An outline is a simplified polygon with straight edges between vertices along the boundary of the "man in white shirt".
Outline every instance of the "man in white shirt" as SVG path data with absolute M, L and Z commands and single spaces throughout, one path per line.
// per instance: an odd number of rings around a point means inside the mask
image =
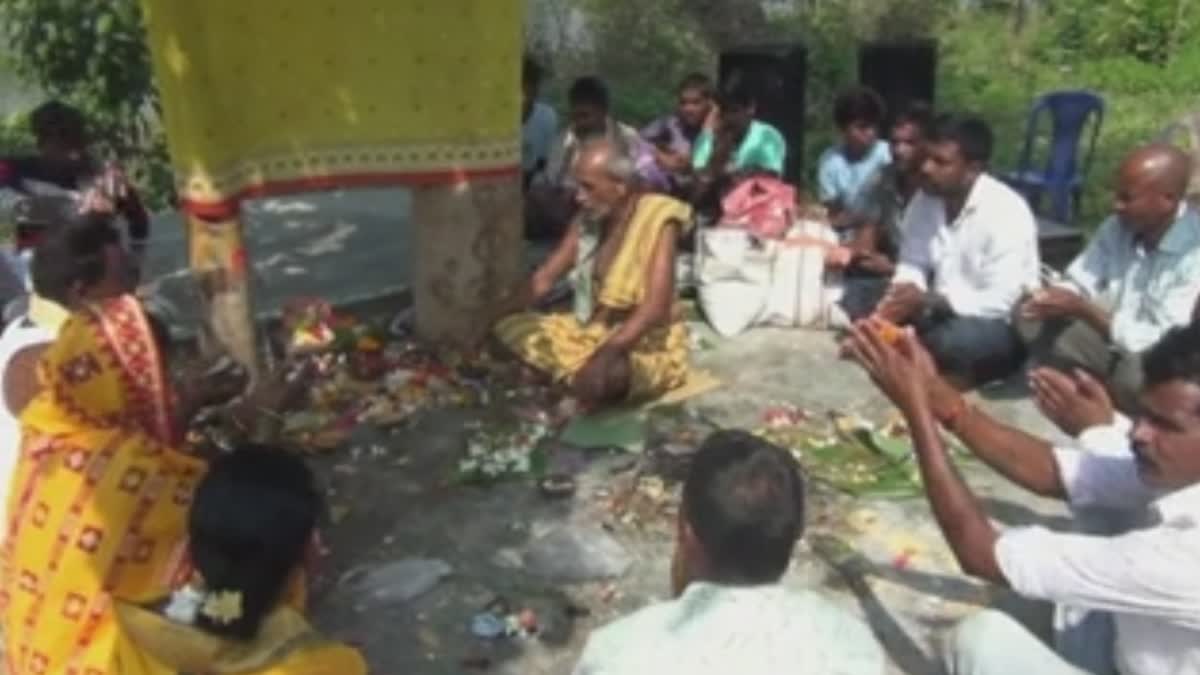
M 924 185 L 907 207 L 901 228 L 904 236 L 896 272 L 875 314 L 894 323 L 912 324 L 942 371 L 962 387 L 980 384 L 1007 375 L 1019 365 L 1025 353 L 1009 317 L 1023 293 L 1037 282 L 1039 265 L 1035 219 L 1023 197 L 985 172 L 992 151 L 992 132 L 986 123 L 976 118 L 943 115 L 934 123 L 922 171 Z
M 1123 675 L 1200 675 L 1200 493 L 1200 323 L 1173 329 L 1144 354 L 1140 414 L 1132 426 L 1125 451 L 1062 448 L 1000 423 L 964 403 L 960 394 L 938 377 L 930 356 L 909 333 L 888 345 L 878 322 L 858 325 L 852 337 L 852 351 L 881 388 L 906 416 L 931 509 L 965 573 L 1010 587 L 1021 595 L 1082 609 L 1112 613 L 1116 640 L 1091 640 L 1091 648 L 1105 651 L 1086 660 L 1086 669 L 1061 657 L 1014 621 L 997 612 L 985 612 L 964 622 L 948 639 L 947 668 L 952 675 L 1119 673 Z M 1059 532 L 1036 526 L 998 531 L 956 469 L 938 430 L 939 423 L 960 438 L 978 458 L 1012 481 L 1041 496 L 1064 499 L 1075 509 L 1107 508 L 1138 519 L 1138 526 L 1118 535 Z
M 1113 217 L 1107 218 L 1059 283 L 1033 293 L 1021 306 L 1017 327 L 1035 362 L 1067 371 L 1081 369 L 1105 381 L 1122 409 L 1131 409 L 1136 402 L 1141 372 L 1136 355 L 1157 341 L 1169 328 L 1190 323 L 1193 307 L 1200 295 L 1200 216 L 1183 202 L 1190 176 L 1189 156 L 1169 145 L 1151 145 L 1134 150 L 1123 162 L 1118 173 Z
M 791 591 L 779 583 L 789 564 L 794 546 L 803 529 L 804 489 L 798 466 L 789 453 L 743 431 L 720 431 L 708 438 L 697 452 L 683 490 L 671 579 L 676 599 L 649 607 L 593 633 L 575 670 L 576 675 L 727 675 L 735 672 L 741 675 L 881 675 L 884 671 L 884 654 L 865 624 L 811 591 Z

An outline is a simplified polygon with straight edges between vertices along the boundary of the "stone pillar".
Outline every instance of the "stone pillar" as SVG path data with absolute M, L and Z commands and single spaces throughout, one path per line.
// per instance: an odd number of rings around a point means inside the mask
M 217 341 L 254 376 L 258 376 L 260 364 L 250 289 L 248 269 L 248 256 L 244 241 L 243 225 L 236 215 L 225 220 L 211 221 L 189 215 L 187 219 L 190 267 L 197 283 L 209 325 Z
M 522 203 L 520 175 L 476 178 L 461 183 L 420 186 L 413 189 L 412 220 L 415 231 L 413 292 L 417 335 L 431 344 L 464 347 L 476 345 L 490 329 L 485 320 L 489 307 L 518 281 L 523 273 Z

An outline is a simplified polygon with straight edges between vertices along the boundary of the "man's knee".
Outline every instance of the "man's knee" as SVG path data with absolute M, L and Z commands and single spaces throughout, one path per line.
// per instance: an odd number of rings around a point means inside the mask
M 1025 355 L 1024 347 L 1011 326 L 1005 321 L 958 317 L 918 328 L 919 335 L 942 373 L 959 378 L 970 384 L 982 384 L 992 380 L 1005 377 L 1019 367 Z
M 1014 639 L 1033 638 L 1018 622 L 1003 612 L 989 609 L 981 611 L 961 621 L 946 637 L 943 648 L 945 667 L 948 675 L 989 675 L 1005 672 L 1006 653 L 1021 647 L 1014 645 Z

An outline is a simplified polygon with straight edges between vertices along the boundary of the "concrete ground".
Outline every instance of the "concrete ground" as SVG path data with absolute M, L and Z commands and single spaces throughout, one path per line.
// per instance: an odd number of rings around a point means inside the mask
M 615 513 L 610 504 L 632 484 L 631 455 L 596 453 L 574 460 L 580 489 L 571 500 L 549 501 L 526 481 L 481 488 L 448 485 L 447 479 L 464 450 L 471 422 L 488 412 L 450 409 L 424 415 L 412 426 L 386 432 L 368 428 L 358 430 L 348 446 L 314 460 L 326 485 L 331 517 L 323 532 L 330 554 L 315 584 L 313 615 L 323 629 L 362 648 L 376 674 L 480 672 L 529 675 L 568 673 L 593 628 L 666 596 L 677 487 L 667 482 L 661 492 L 636 492 L 636 518 Z M 938 634 L 963 616 L 985 605 L 1003 604 L 1044 632 L 1047 610 L 962 577 L 922 499 L 892 500 L 854 499 L 815 485 L 810 496 L 809 531 L 797 549 L 786 584 L 816 589 L 870 623 L 888 651 L 894 673 L 921 675 L 941 672 L 935 657 Z M 290 296 L 314 294 L 343 303 L 395 290 L 405 283 L 406 203 L 403 190 L 373 190 L 258 202 L 247 209 L 251 246 L 260 280 L 259 309 L 268 312 Z M 890 410 L 858 368 L 837 360 L 831 336 L 817 332 L 761 330 L 727 341 L 708 333 L 694 360 L 721 378 L 722 387 L 684 403 L 686 414 L 723 427 L 756 428 L 766 407 L 785 402 L 814 411 L 856 411 L 880 421 Z M 617 579 L 566 583 L 537 572 L 523 555 L 547 533 L 563 527 L 619 546 L 629 566 Z M 963 470 L 1000 524 L 1063 523 L 1062 509 L 1015 488 L 976 462 L 963 462 Z M 182 228 L 165 220 L 158 222 L 151 260 L 152 281 L 187 314 L 190 307 L 183 272 Z M 533 609 L 543 630 L 539 637 L 488 641 L 471 636 L 470 619 L 499 597 L 514 611 Z M 982 407 L 1033 432 L 1052 433 L 1016 385 L 983 392 Z M 414 558 L 443 560 L 453 571 L 414 600 L 398 599 L 405 587 L 421 581 L 415 567 L 396 570 L 387 565 Z

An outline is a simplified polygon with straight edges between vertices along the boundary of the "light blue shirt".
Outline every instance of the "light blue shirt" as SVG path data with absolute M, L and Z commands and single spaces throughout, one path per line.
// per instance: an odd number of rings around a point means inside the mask
M 871 178 L 882 168 L 891 163 L 890 149 L 887 143 L 878 139 L 875 144 L 859 159 L 852 161 L 846 156 L 841 145 L 830 147 L 821 155 L 818 166 L 818 196 L 821 203 L 838 203 L 844 208 L 858 201 L 859 194 Z
M 1067 269 L 1066 282 L 1088 299 L 1111 313 L 1111 332 L 1114 343 L 1127 350 L 1139 352 L 1154 344 L 1171 328 L 1190 323 L 1193 309 L 1200 294 L 1200 216 L 1190 208 L 1181 206 L 1178 216 L 1155 249 L 1148 250 L 1115 215 L 1107 219 L 1092 238 L 1085 249 Z
M 748 587 L 733 587 L 693 582 L 679 599 L 650 606 L 593 633 L 574 672 L 578 675 L 647 675 L 651 674 L 724 675 L 761 675 L 800 674 L 883 675 L 885 666 L 883 651 L 866 624 L 812 591 L 793 591 L 777 584 Z

